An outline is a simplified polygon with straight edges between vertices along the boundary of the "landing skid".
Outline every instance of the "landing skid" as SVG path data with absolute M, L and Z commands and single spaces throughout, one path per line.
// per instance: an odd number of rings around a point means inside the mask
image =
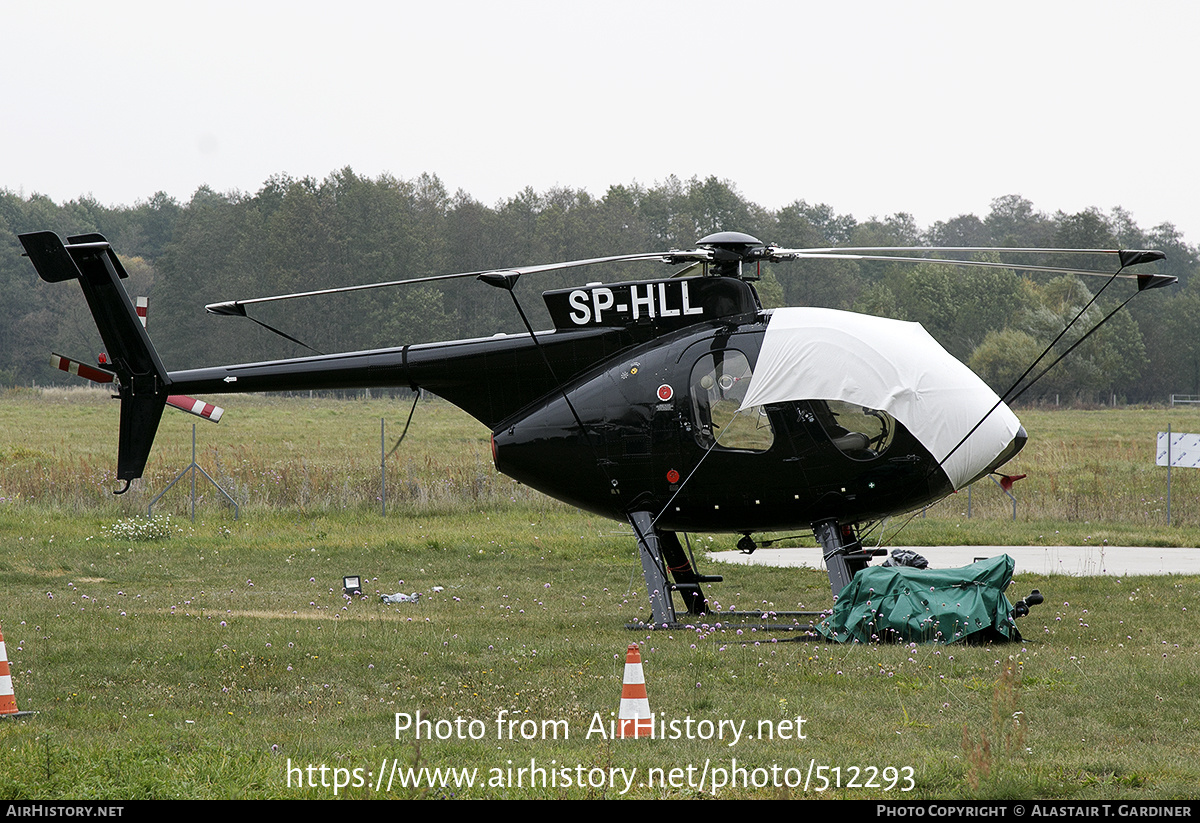
M 637 541 L 651 609 L 651 620 L 627 624 L 630 629 L 672 629 L 695 628 L 698 620 L 681 621 L 676 609 L 675 592 L 681 595 L 688 617 L 705 619 L 705 625 L 719 625 L 723 628 L 735 623 L 758 631 L 815 632 L 812 624 L 757 622 L 769 618 L 817 618 L 824 615 L 820 612 L 711 612 L 700 584 L 721 581 L 723 577 L 698 574 L 675 532 L 656 529 L 652 513 L 640 511 L 629 516 Z M 834 600 L 858 572 L 866 568 L 871 558 L 887 554 L 884 549 L 864 549 L 851 525 L 842 525 L 832 519 L 813 524 L 813 531 L 822 548 Z
M 698 620 L 668 623 L 656 623 L 634 622 L 626 625 L 627 629 L 660 631 L 667 630 L 713 630 L 723 632 L 744 629 L 750 632 L 777 633 L 792 633 L 798 636 L 786 638 L 787 641 L 816 641 L 824 639 L 817 633 L 813 622 L 804 623 L 762 622 L 767 620 L 776 621 L 792 618 L 806 618 L 811 621 L 828 615 L 824 612 L 797 611 L 792 612 L 730 611 L 704 615 Z M 744 634 L 736 638 L 727 638 L 732 642 L 756 642 L 753 634 Z M 776 637 L 767 642 L 779 642 Z

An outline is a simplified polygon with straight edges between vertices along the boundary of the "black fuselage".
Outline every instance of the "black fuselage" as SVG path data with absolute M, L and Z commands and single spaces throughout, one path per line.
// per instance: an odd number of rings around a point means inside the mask
M 806 527 L 820 519 L 858 522 L 910 510 L 950 493 L 949 483 L 925 448 L 895 421 L 886 448 L 845 448 L 845 433 L 822 399 L 801 400 L 741 413 L 741 435 L 724 435 L 704 398 L 721 388 L 702 384 L 725 378 L 735 394 L 734 383 L 747 380 L 759 353 L 769 314 L 760 309 L 751 285 L 733 278 L 685 278 L 550 292 L 544 295 L 556 327 L 553 331 L 173 372 L 169 374 L 172 391 L 203 396 L 218 393 L 403 386 L 425 389 L 464 409 L 493 430 L 493 455 L 498 470 L 553 497 L 604 516 L 624 521 L 633 510 L 659 512 L 658 526 L 663 529 L 748 532 Z M 733 363 L 744 363 L 745 374 L 734 372 Z

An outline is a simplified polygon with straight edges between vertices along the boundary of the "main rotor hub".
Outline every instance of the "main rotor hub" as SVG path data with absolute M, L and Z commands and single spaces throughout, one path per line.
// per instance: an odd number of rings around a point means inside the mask
M 726 231 L 708 235 L 697 242 L 698 247 L 713 250 L 714 257 L 710 264 L 710 273 L 716 276 L 729 276 L 742 277 L 741 263 L 760 257 L 765 246 L 761 241 L 750 235 L 740 232 Z

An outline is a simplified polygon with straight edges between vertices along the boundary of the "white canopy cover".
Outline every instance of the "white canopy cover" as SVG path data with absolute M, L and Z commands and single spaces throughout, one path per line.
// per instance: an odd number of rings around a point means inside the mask
M 980 378 L 937 343 L 920 324 L 822 308 L 786 308 L 772 312 L 761 351 L 741 408 L 806 399 L 837 400 L 888 412 L 909 430 L 942 465 L 955 490 L 964 486 L 990 465 L 1012 443 L 1020 427 L 1019 420 L 1004 403 L 987 415 L 1000 399 Z M 955 446 L 986 415 L 986 419 L 960 447 Z

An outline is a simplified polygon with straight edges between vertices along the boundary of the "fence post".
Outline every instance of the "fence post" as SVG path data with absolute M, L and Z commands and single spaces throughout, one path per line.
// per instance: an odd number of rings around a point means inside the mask
M 999 486 L 1004 494 L 1009 497 L 1012 502 L 1012 519 L 1015 523 L 1016 518 L 1017 502 L 1015 496 L 1009 490 L 1005 489 L 1003 483 L 993 475 L 991 475 L 991 479 Z
M 153 506 L 187 473 L 191 472 L 191 521 L 195 521 L 196 471 L 202 473 L 212 484 L 229 502 L 234 508 L 236 521 L 239 517 L 240 508 L 232 496 L 227 493 L 196 461 L 196 427 L 193 423 L 192 430 L 192 462 L 184 469 L 156 496 L 150 502 L 148 506 L 148 518 L 153 516 Z

